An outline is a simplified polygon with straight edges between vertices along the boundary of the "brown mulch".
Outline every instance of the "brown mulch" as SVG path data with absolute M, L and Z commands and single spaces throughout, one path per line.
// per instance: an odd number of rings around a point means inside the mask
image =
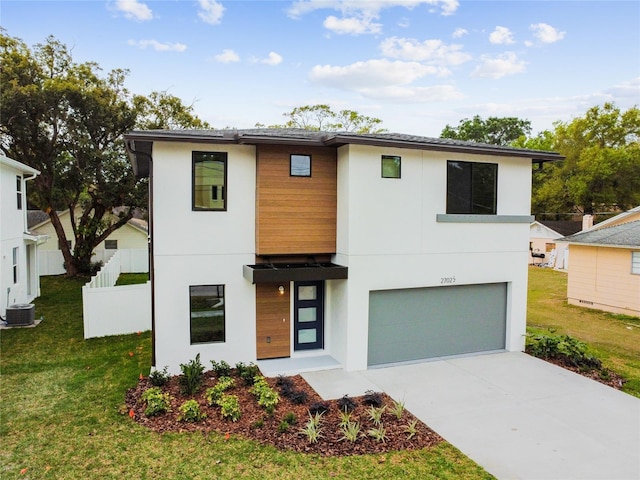
M 130 416 L 137 422 L 157 432 L 184 432 L 188 431 L 217 432 L 228 438 L 233 434 L 284 450 L 332 456 L 344 456 L 386 452 L 391 451 L 420 449 L 441 443 L 442 438 L 405 409 L 399 421 L 391 411 L 394 402 L 387 394 L 379 393 L 387 408 L 381 420 L 387 437 L 384 443 L 367 436 L 367 431 L 375 427 L 367 412 L 369 407 L 363 404 L 364 397 L 351 397 L 357 405 L 350 419 L 360 422 L 362 432 L 356 443 L 343 439 L 343 434 L 339 426 L 340 418 L 338 400 L 326 401 L 329 407 L 322 420 L 322 436 L 317 443 L 310 443 L 306 435 L 300 432 L 309 418 L 308 409 L 315 403 L 323 401 L 301 376 L 289 376 L 296 390 L 306 392 L 308 399 L 303 405 L 296 405 L 282 395 L 274 413 L 270 416 L 261 407 L 240 378 L 234 376 L 235 386 L 224 393 L 238 396 L 242 416 L 236 423 L 221 417 L 219 406 L 207 406 L 205 391 L 216 383 L 217 377 L 213 371 L 206 371 L 203 384 L 198 393 L 192 396 L 185 396 L 181 394 L 177 376 L 172 377 L 162 390 L 172 396 L 171 412 L 151 417 L 144 416 L 146 404 L 141 398 L 142 393 L 152 386 L 147 378 L 141 379 L 136 387 L 127 392 L 125 402 Z M 178 421 L 179 407 L 183 402 L 193 397 L 207 416 L 203 421 L 192 423 Z M 284 432 L 279 432 L 279 426 L 289 411 L 295 414 L 297 422 Z M 416 433 L 411 439 L 405 430 L 408 424 L 416 420 Z M 266 378 L 269 385 L 280 393 L 274 378 Z
M 618 390 L 622 390 L 623 386 L 626 381 L 623 377 L 607 369 L 600 370 L 596 369 L 587 369 L 574 366 L 564 358 L 560 357 L 561 358 L 541 358 L 541 359 L 553 364 L 601 383 Z

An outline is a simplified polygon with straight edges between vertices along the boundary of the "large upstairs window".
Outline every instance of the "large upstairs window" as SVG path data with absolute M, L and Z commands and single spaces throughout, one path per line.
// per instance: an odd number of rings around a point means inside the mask
M 193 152 L 193 175 L 192 210 L 203 210 L 224 211 L 227 207 L 226 202 L 227 194 L 226 190 L 227 176 L 227 154 L 223 152 Z
M 462 214 L 495 215 L 497 210 L 497 179 L 498 165 L 491 163 L 483 163 L 460 161 L 447 161 L 447 214 Z

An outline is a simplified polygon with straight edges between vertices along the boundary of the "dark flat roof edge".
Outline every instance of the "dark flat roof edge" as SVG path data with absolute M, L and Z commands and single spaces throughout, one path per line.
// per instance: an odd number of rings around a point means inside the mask
M 243 277 L 252 283 L 273 283 L 295 281 L 337 280 L 348 278 L 348 267 L 333 264 L 320 266 L 275 266 L 271 268 L 263 264 L 257 265 L 243 265 Z
M 413 149 L 485 155 L 528 158 L 537 163 L 561 160 L 565 157 L 555 152 L 532 150 L 442 139 L 431 139 L 424 137 L 397 135 L 394 139 L 393 134 L 385 135 L 363 135 L 316 131 L 274 130 L 272 135 L 265 129 L 254 131 L 232 130 L 167 130 L 133 131 L 123 135 L 126 141 L 134 140 L 180 142 L 186 141 L 196 143 L 254 145 L 260 144 L 303 145 L 339 147 L 350 144 Z

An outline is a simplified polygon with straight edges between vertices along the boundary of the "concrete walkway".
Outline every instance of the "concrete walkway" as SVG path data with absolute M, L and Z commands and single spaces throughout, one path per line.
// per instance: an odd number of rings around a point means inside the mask
M 513 352 L 459 358 L 346 373 L 340 369 L 301 374 L 324 399 L 338 398 L 345 394 L 360 396 L 367 390 L 384 391 L 397 400 L 404 400 L 408 410 L 492 474 L 500 479 L 565 480 L 577 479 L 640 480 L 640 399 L 631 396 L 523 353 Z

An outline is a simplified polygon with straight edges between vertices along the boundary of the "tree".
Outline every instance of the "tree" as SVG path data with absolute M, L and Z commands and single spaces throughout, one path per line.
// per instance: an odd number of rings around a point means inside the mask
M 531 122 L 513 117 L 490 117 L 485 120 L 477 115 L 470 119 L 464 119 L 460 121 L 458 127 L 452 127 L 447 124 L 441 133 L 440 137 L 445 138 L 504 146 L 509 145 L 521 137 L 529 135 L 531 131 Z
M 65 45 L 52 37 L 30 50 L 23 42 L 0 31 L 0 102 L 0 147 L 7 156 L 40 170 L 29 191 L 31 203 L 48 213 L 58 238 L 68 275 L 88 274 L 92 271 L 91 258 L 95 247 L 132 218 L 136 208 L 145 208 L 149 189 L 145 180 L 136 181 L 120 136 L 136 126 L 147 128 L 204 127 L 208 125 L 193 115 L 192 108 L 183 106 L 180 100 L 163 92 L 154 92 L 147 97 L 132 97 L 124 86 L 128 71 L 116 69 L 102 76 L 99 66 L 94 62 L 76 63 Z M 69 210 L 73 234 L 73 251 L 69 247 L 58 212 L 65 209 Z M 123 207 L 115 218 L 112 214 L 115 207 Z
M 596 106 L 589 109 L 583 117 L 579 117 L 567 123 L 557 122 L 553 134 L 552 147 L 567 158 L 557 165 L 545 166 L 546 173 L 538 179 L 538 187 L 534 188 L 532 203 L 533 211 L 552 212 L 576 211 L 590 215 L 599 210 L 611 211 L 628 209 L 640 204 L 640 111 L 636 106 L 622 113 L 613 103 L 605 103 L 602 107 Z
M 336 131 L 351 132 L 361 134 L 370 134 L 381 133 L 387 130 L 381 128 L 382 120 L 378 118 L 366 116 L 352 110 L 347 109 L 336 112 L 331 109 L 329 105 L 324 104 L 308 105 L 294 108 L 291 112 L 282 114 L 290 119 L 285 124 L 279 125 L 272 125 L 268 128 L 299 128 L 314 131 Z M 265 125 L 257 123 L 256 126 L 261 127 Z

